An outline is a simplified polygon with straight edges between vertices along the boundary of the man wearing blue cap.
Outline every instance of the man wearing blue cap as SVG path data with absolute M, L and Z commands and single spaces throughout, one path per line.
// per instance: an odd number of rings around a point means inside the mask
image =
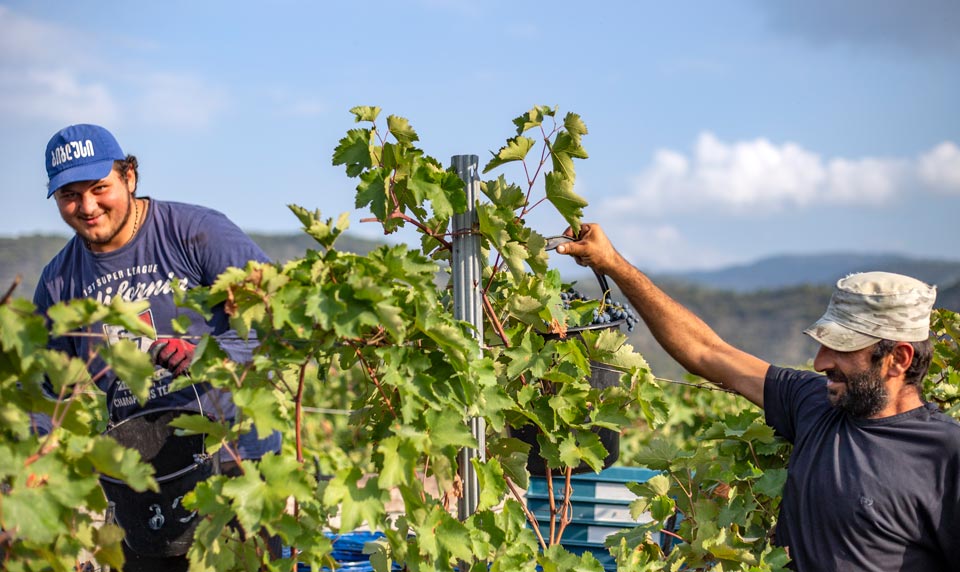
M 960 562 L 960 424 L 923 399 L 921 386 L 932 356 L 929 327 L 936 289 L 910 277 L 884 272 L 857 273 L 840 280 L 824 316 L 804 332 L 822 344 L 812 364 L 819 373 L 776 367 L 727 343 L 696 316 L 667 295 L 616 251 L 598 224 L 584 224 L 579 240 L 561 245 L 557 251 L 614 279 L 665 350 L 690 372 L 735 391 L 765 410 L 766 422 L 793 444 L 775 537 L 777 544 L 787 547 L 793 566 L 801 571 L 958 571 Z
M 119 422 L 146 409 L 183 408 L 232 417 L 236 413 L 230 397 L 201 383 L 176 391 L 169 390 L 172 380 L 188 371 L 195 348 L 188 340 L 207 334 L 216 335 L 222 348 L 236 361 L 247 361 L 252 353 L 250 344 L 229 334 L 228 319 L 221 305 L 210 320 L 174 304 L 174 291 L 210 285 L 228 267 L 244 267 L 249 260 L 269 261 L 260 248 L 222 213 L 203 207 L 137 196 L 139 177 L 137 157 L 125 154 L 112 134 L 101 126 L 83 124 L 66 127 L 52 137 L 46 148 L 46 167 L 49 179 L 47 197 L 53 197 L 64 221 L 76 234 L 44 269 L 33 300 L 41 313 L 60 301 L 89 297 L 108 305 L 115 296 L 131 301 L 148 300 L 151 306 L 140 317 L 156 329 L 159 340 L 140 338 L 117 326 L 99 325 L 106 344 L 129 338 L 152 357 L 157 367 L 149 401 L 141 408 L 127 386 L 96 356 L 88 367 L 92 373 L 107 372 L 96 377 L 98 386 L 106 393 L 111 422 Z M 255 431 L 242 436 L 235 452 L 241 458 L 257 459 L 267 452 L 279 450 L 279 432 L 260 440 Z M 88 337 L 59 337 L 50 344 L 74 357 L 96 355 L 91 349 L 98 342 Z M 149 568 L 149 556 L 126 551 L 131 570 Z M 170 321 L 186 314 L 190 320 L 186 336 L 176 337 Z M 185 557 L 175 562 L 159 559 L 159 567 L 186 567 Z M 153 511 L 128 518 L 152 518 L 151 525 L 162 522 Z M 236 458 L 224 452 L 220 456 L 226 461 Z M 126 507 L 117 507 L 118 517 Z

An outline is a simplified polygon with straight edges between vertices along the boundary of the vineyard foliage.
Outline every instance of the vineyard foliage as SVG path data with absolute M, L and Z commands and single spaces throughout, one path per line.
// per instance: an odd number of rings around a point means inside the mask
M 386 534 L 367 548 L 375 569 L 509 571 L 604 569 L 591 554 L 574 555 L 559 545 L 566 527 L 571 468 L 584 463 L 599 471 L 607 454 L 593 429 L 623 430 L 621 462 L 660 470 L 662 475 L 630 487 L 637 494 L 633 514 L 649 512 L 653 521 L 608 539 L 621 570 L 781 570 L 788 557 L 770 543 L 789 450 L 763 423 L 761 412 L 734 396 L 656 379 L 616 329 L 600 329 L 565 337 L 565 331 L 586 325 L 604 300 L 561 304 L 561 293 L 570 287 L 550 265 L 543 235 L 526 224 L 532 208 L 552 208 L 576 230 L 587 202 L 574 192 L 575 160 L 585 159 L 586 126 L 577 115 L 538 105 L 514 120 L 515 132 L 485 165 L 484 174 L 517 163 L 524 175 L 518 185 L 502 174 L 482 183 L 475 228 L 484 254 L 481 289 L 485 322 L 481 340 L 471 325 L 454 319 L 448 271 L 452 248 L 451 219 L 468 208 L 463 180 L 417 147 L 418 136 L 406 119 L 390 115 L 383 130 L 378 107 L 351 109 L 357 123 L 337 144 L 332 160 L 356 181 L 356 203 L 390 234 L 404 226 L 419 233 L 420 245 L 384 245 L 362 256 L 337 250 L 336 242 L 348 225 L 346 214 L 335 219 L 293 204 L 290 208 L 317 246 L 285 264 L 254 263 L 225 272 L 213 286 L 179 294 L 178 303 L 206 314 L 222 303 L 238 335 L 257 338 L 260 345 L 249 363 L 232 363 L 213 338 L 200 343 L 189 375 L 231 392 L 241 416 L 233 426 L 195 417 L 176 422 L 184 433 L 203 433 L 210 452 L 232 443 L 255 423 L 261 432 L 277 429 L 285 434 L 282 454 L 240 464 L 240 477 L 215 476 L 200 484 L 183 502 L 202 516 L 189 556 L 193 570 L 290 570 L 295 561 L 316 569 L 333 566 L 331 540 L 320 531 L 347 532 L 365 526 Z M 94 323 L 116 324 L 147 336 L 154 333 L 136 318 L 144 303 L 116 299 L 107 307 L 83 299 L 57 305 L 44 318 L 25 300 L 9 297 L 0 306 L 0 552 L 7 570 L 71 570 L 85 559 L 118 568 L 122 563 L 122 530 L 97 522 L 107 505 L 97 481 L 100 474 L 124 480 L 137 490 L 157 489 L 156 475 L 137 455 L 105 436 L 104 403 L 84 360 L 45 349 L 50 336 L 91 333 Z M 510 427 L 534 426 L 545 463 L 558 471 L 548 481 L 559 497 L 546 535 L 541 533 L 523 504 L 530 445 L 511 436 Z M 956 417 L 960 406 L 956 314 L 939 312 L 933 326 L 940 337 L 928 394 Z M 97 349 L 141 400 L 147 396 L 153 367 L 133 345 L 121 343 Z M 459 451 L 479 445 L 469 426 L 475 417 L 487 423 L 485 457 L 470 461 L 481 486 L 475 514 L 455 514 L 462 487 Z M 620 370 L 620 385 L 600 390 L 589 386 L 591 361 Z M 42 437 L 31 430 L 30 410 L 51 414 L 54 430 Z M 273 534 L 292 549 L 289 558 L 271 559 L 265 539 Z M 675 540 L 666 552 L 652 537 L 656 531 Z M 40 390 L 45 378 L 54 386 L 54 400 Z

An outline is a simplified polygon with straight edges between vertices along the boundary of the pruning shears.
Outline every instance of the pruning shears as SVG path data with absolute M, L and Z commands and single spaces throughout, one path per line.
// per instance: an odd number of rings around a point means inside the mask
M 573 242 L 575 239 L 569 236 L 563 235 L 546 237 L 546 242 L 545 251 L 551 251 L 556 250 L 557 247 L 561 245 L 569 242 Z
M 551 251 L 556 250 L 558 246 L 577 240 L 572 237 L 565 235 L 559 235 L 557 236 L 547 237 L 546 240 L 545 251 Z M 605 275 L 598 271 L 593 269 L 594 274 L 598 281 L 605 297 L 610 290 Z

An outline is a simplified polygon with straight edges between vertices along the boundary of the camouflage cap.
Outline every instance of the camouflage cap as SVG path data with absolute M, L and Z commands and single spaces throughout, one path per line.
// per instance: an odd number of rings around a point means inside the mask
M 850 275 L 838 281 L 825 314 L 804 332 L 825 346 L 838 351 L 854 351 L 865 348 L 883 339 L 908 342 L 926 341 L 930 334 L 929 326 L 931 312 L 936 296 L 936 287 L 907 276 L 885 272 L 867 272 Z

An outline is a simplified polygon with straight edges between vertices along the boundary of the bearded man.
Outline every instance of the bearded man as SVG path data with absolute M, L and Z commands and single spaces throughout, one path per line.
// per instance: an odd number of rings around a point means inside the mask
M 860 273 L 840 280 L 823 317 L 804 332 L 821 344 L 813 363 L 815 372 L 776 367 L 727 343 L 693 313 L 671 298 L 617 252 L 598 224 L 582 225 L 579 240 L 561 245 L 557 250 L 612 278 L 643 319 L 660 345 L 690 372 L 736 392 L 765 410 L 766 422 L 793 445 L 774 541 L 787 548 L 795 569 L 805 571 L 960 571 L 960 424 L 923 399 L 921 386 L 932 356 L 929 326 L 936 289 L 908 276 L 882 272 Z

